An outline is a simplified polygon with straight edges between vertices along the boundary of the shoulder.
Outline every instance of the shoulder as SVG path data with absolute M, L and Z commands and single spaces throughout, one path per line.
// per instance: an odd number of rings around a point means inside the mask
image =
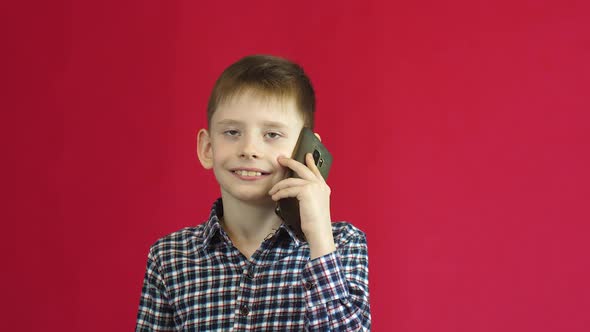
M 338 222 L 332 222 L 332 229 L 335 243 L 338 247 L 349 244 L 366 244 L 366 237 L 365 233 L 350 223 L 343 221 Z
M 202 224 L 195 227 L 187 227 L 164 236 L 151 245 L 150 250 L 150 255 L 156 257 L 165 258 L 170 255 L 181 254 L 185 252 L 193 252 L 199 248 L 201 243 L 203 242 L 204 224 Z

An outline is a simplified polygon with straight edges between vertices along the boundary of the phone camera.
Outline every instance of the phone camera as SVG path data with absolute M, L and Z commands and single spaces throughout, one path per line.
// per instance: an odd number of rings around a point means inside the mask
M 317 166 L 319 164 L 317 163 L 321 160 L 320 157 L 321 156 L 319 151 L 318 150 L 314 150 L 313 154 L 314 162 Z M 323 164 L 323 159 L 322 162 Z

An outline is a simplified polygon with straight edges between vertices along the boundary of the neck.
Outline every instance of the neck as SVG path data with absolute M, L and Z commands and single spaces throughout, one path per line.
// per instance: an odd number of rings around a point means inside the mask
M 234 244 L 241 250 L 240 246 L 246 248 L 250 248 L 255 247 L 256 250 L 267 236 L 275 231 L 281 224 L 281 220 L 274 212 L 276 203 L 272 201 L 254 204 L 249 203 L 226 197 L 222 195 L 223 207 L 224 212 L 222 225 Z

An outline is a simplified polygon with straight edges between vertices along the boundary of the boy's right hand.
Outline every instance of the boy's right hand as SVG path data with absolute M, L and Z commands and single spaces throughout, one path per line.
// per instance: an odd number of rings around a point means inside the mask
M 289 168 L 297 174 L 300 178 L 288 178 L 280 181 L 273 186 L 269 193 L 274 201 L 289 197 L 297 198 L 299 202 L 301 222 L 301 227 L 310 246 L 310 253 L 311 259 L 325 255 L 334 251 L 335 247 L 332 232 L 330 212 L 330 198 L 331 190 L 325 181 L 315 163 L 312 154 L 308 152 L 305 165 L 293 159 L 282 156 L 278 157 L 278 161 L 281 165 Z

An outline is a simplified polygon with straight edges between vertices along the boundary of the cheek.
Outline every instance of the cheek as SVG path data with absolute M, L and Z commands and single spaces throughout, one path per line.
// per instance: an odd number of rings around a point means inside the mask
M 285 143 L 281 148 L 281 154 L 288 157 L 292 157 L 295 146 L 297 144 L 297 140 L 295 139 L 289 139 L 289 141 L 285 142 Z
M 213 146 L 213 156 L 214 160 L 218 161 L 222 161 L 227 159 L 230 154 L 231 147 L 226 144 L 225 144 L 218 143 Z

